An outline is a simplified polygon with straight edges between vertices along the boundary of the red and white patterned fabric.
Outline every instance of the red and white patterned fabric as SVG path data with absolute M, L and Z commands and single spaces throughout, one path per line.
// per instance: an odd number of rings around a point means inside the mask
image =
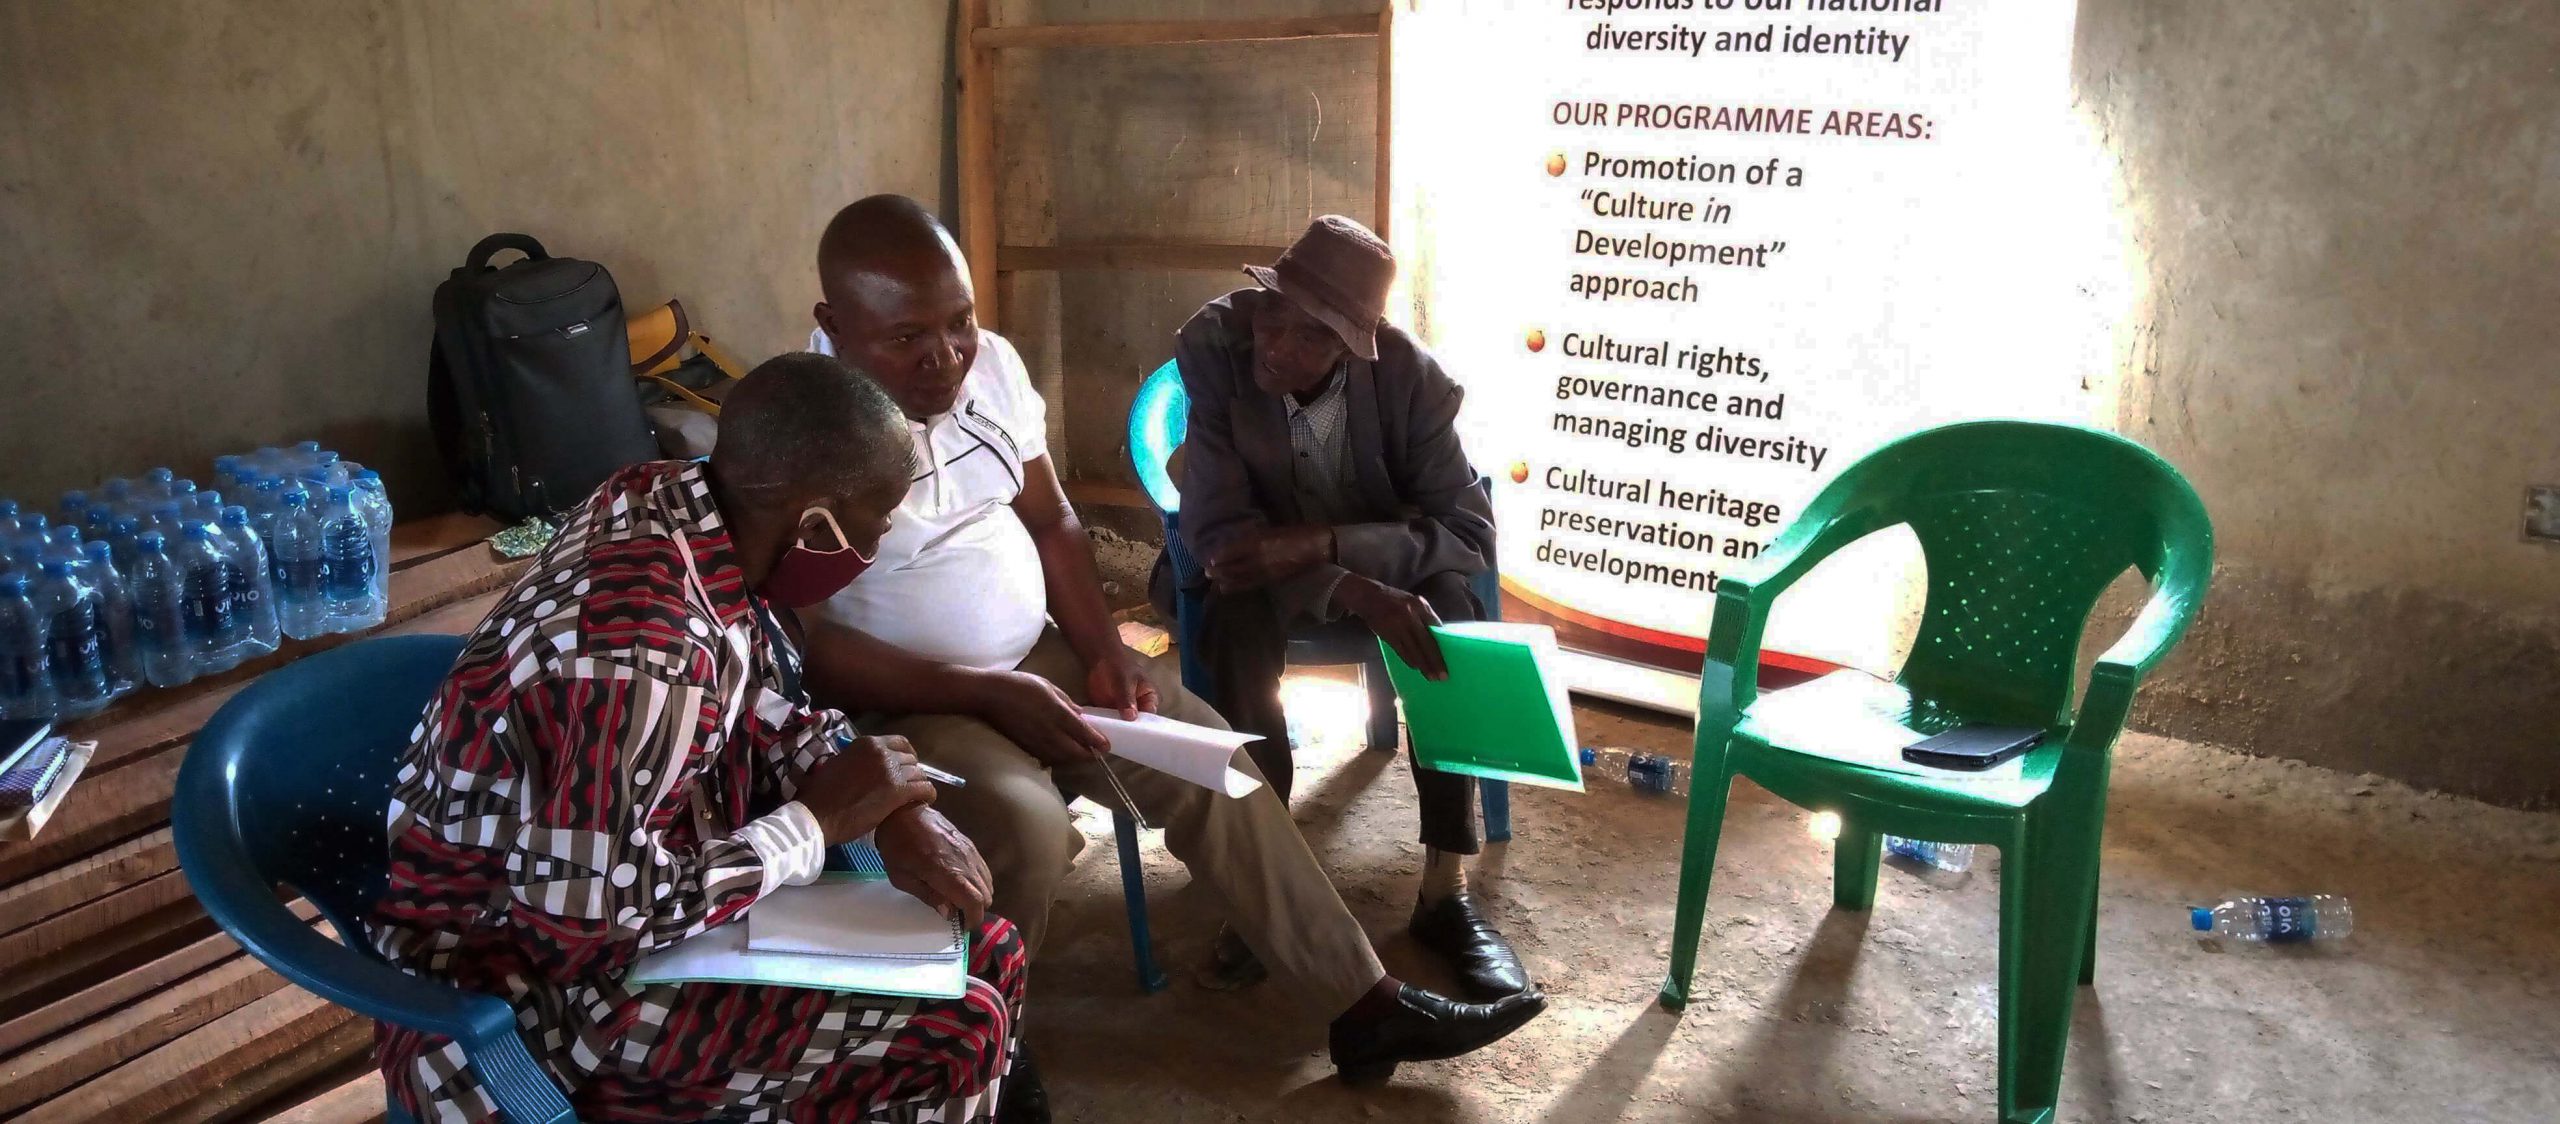
M 815 821 L 792 800 L 803 776 L 830 753 L 845 719 L 798 696 L 798 654 L 752 601 L 700 464 L 668 461 L 626 468 L 597 490 L 472 636 L 413 735 L 389 807 L 390 880 L 368 928 L 379 951 L 402 968 L 509 999 L 529 1044 L 588 1121 L 978 1121 L 990 1118 L 1009 1058 L 1025 980 L 1022 950 L 1009 923 L 991 917 L 975 938 L 968 995 L 940 1002 L 736 984 L 627 987 L 620 981 L 642 954 L 735 920 L 767 891 L 816 872 Z M 422 1120 L 481 1121 L 496 1118 L 455 1045 L 440 1037 L 384 1026 L 376 1055 L 394 1097 Z

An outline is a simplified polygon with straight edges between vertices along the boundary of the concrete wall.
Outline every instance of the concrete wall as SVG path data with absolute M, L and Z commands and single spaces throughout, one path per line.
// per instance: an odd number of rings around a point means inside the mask
M 678 295 L 701 325 L 750 361 L 800 343 L 815 296 L 814 238 L 835 206 L 875 190 L 945 198 L 949 5 L 941 0 L 789 0 L 733 4 L 303 0 L 249 4 L 191 0 L 140 6 L 23 0 L 0 6 L 0 250 L 11 279 L 1 303 L 0 493 L 34 499 L 161 462 L 202 473 L 213 454 L 313 436 L 385 469 L 397 499 L 441 503 L 443 487 L 424 428 L 423 383 L 430 292 L 479 236 L 500 229 L 533 232 L 556 252 L 604 261 L 634 308 Z
M 2343 4 L 2330 0 L 2219 4 L 2081 0 L 2076 64 L 2078 100 L 2122 165 L 2123 193 L 2141 257 L 2139 306 L 2116 385 L 2123 431 L 2159 449 L 2191 476 L 2216 519 L 2222 567 L 2200 626 L 2136 712 L 2150 729 L 2530 805 L 2560 803 L 2560 548 L 2521 542 L 2521 498 L 2528 483 L 2560 483 L 2560 66 L 2560 8 L 2542 0 Z

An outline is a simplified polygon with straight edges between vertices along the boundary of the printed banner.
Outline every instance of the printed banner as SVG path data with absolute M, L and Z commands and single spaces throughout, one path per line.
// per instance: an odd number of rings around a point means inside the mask
M 1394 41 L 1395 236 L 1421 333 L 1470 393 L 1460 424 L 1472 458 L 1495 477 L 1506 616 L 1557 624 L 1571 647 L 1695 673 L 1719 577 L 1748 564 L 1832 477 L 1878 444 L 1936 423 L 1985 416 L 2085 419 L 2082 371 L 2092 325 L 2078 249 L 2092 240 L 2086 192 L 2065 192 L 2077 147 L 2065 142 L 2073 4 L 2036 0 L 1548 0 L 1510 4 L 1427 0 L 1397 19 Z M 1768 643 L 1808 669 L 1835 662 L 1889 670 L 1897 627 L 1916 609 L 1917 551 L 1906 535 L 1863 544 L 1783 600 Z

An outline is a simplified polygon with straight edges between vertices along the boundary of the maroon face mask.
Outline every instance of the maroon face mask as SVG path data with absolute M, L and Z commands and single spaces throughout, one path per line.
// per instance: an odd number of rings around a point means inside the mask
M 822 508 L 812 508 L 803 514 L 804 525 L 811 513 L 824 520 L 823 529 L 814 528 L 780 557 L 760 590 L 769 601 L 787 608 L 798 609 L 821 603 L 848 586 L 873 562 L 875 556 L 863 554 L 854 549 L 831 514 Z M 812 537 L 835 543 L 834 549 L 817 549 L 808 544 Z

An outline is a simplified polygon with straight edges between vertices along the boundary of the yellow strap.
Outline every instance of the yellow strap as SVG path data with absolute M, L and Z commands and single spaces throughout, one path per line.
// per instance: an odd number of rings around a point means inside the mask
M 654 373 L 644 373 L 637 376 L 660 385 L 704 412 L 716 417 L 721 413 L 720 405 L 675 381 Z

